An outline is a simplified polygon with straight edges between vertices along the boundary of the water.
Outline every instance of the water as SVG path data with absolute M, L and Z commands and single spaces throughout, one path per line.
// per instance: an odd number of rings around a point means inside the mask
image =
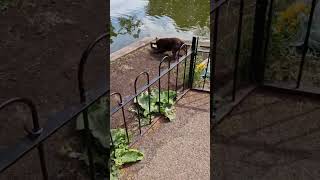
M 210 35 L 209 24 L 210 26 L 210 0 L 111 0 L 111 7 L 110 11 L 111 15 L 111 25 L 112 23 L 111 32 L 111 52 L 116 51 L 144 37 L 176 37 L 184 39 L 190 39 L 191 41 L 192 36 L 198 36 L 202 39 L 209 39 Z

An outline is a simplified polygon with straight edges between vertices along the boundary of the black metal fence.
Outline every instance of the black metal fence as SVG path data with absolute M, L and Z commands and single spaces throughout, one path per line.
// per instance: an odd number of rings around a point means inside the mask
M 288 87 L 277 84 L 265 83 L 264 74 L 270 40 L 274 0 L 255 0 L 255 14 L 252 41 L 251 60 L 249 64 L 250 78 L 252 86 L 247 89 L 245 93 L 238 94 L 241 89 L 238 88 L 238 79 L 239 61 L 241 53 L 241 42 L 243 34 L 242 30 L 245 0 L 239 0 L 239 12 L 235 48 L 235 54 L 233 62 L 231 101 L 227 108 L 221 107 L 216 107 L 215 89 L 216 87 L 216 68 L 218 41 L 220 14 L 220 9 L 230 1 L 228 0 L 213 0 L 211 3 L 212 26 L 210 51 L 203 51 L 203 53 L 211 54 L 205 62 L 205 72 L 201 84 L 195 88 L 195 71 L 197 64 L 197 55 L 202 50 L 198 50 L 198 40 L 194 37 L 192 43 L 191 50 L 185 52 L 183 56 L 171 62 L 171 58 L 165 57 L 159 64 L 159 71 L 158 76 L 151 80 L 150 79 L 148 72 L 143 72 L 137 76 L 136 82 L 139 77 L 146 76 L 147 82 L 143 87 L 139 88 L 135 85 L 135 93 L 124 101 L 119 93 L 112 93 L 111 97 L 118 96 L 118 106 L 111 108 L 110 117 L 118 112 L 122 113 L 123 122 L 128 136 L 127 118 L 124 112 L 124 108 L 134 101 L 140 94 L 146 91 L 150 91 L 150 86 L 158 84 L 158 90 L 161 91 L 161 80 L 167 76 L 168 86 L 166 90 L 170 90 L 169 84 L 173 77 L 176 80 L 174 90 L 182 97 L 188 90 L 192 89 L 206 91 L 205 83 L 210 83 L 211 109 L 215 110 L 210 116 L 213 121 L 212 127 L 215 127 L 222 122 L 222 119 L 256 87 L 261 86 L 270 90 L 283 91 L 290 93 L 297 93 L 319 97 L 320 93 L 316 90 L 308 90 L 300 87 L 302 77 L 308 49 L 308 44 L 313 17 L 317 1 L 312 0 L 309 14 L 307 31 L 303 45 L 303 49 L 295 87 Z M 45 150 L 41 144 L 61 128 L 80 114 L 83 114 L 89 163 L 90 178 L 95 180 L 95 169 L 93 161 L 93 156 L 90 146 L 93 142 L 90 133 L 88 117 L 88 108 L 103 96 L 108 96 L 110 92 L 108 88 L 98 89 L 96 95 L 90 101 L 86 97 L 83 78 L 84 66 L 90 53 L 97 43 L 108 38 L 110 34 L 103 34 L 87 47 L 83 54 L 79 65 L 78 78 L 80 97 L 80 103 L 70 111 L 59 113 L 57 118 L 51 121 L 43 127 L 39 126 L 37 110 L 31 100 L 22 98 L 14 98 L 7 101 L 0 105 L 0 110 L 15 103 L 24 103 L 30 108 L 34 126 L 31 131 L 26 128 L 28 135 L 21 140 L 18 144 L 1 151 L 0 168 L 1 173 L 16 162 L 33 149 L 37 147 L 43 179 L 48 179 L 48 172 L 45 159 Z M 178 89 L 179 69 L 182 65 L 183 71 L 182 87 Z M 162 64 L 168 60 L 168 68 L 161 72 Z M 139 119 L 139 123 L 138 127 L 140 135 L 143 134 L 142 127 Z M 175 70 L 175 76 L 170 75 Z M 210 73 L 207 72 L 210 65 Z M 208 75 L 210 76 L 208 81 Z
M 216 74 L 216 67 L 217 55 L 218 39 L 220 16 L 221 16 L 220 11 L 222 7 L 226 5 L 229 1 L 230 0 L 214 0 L 212 1 L 211 2 L 211 11 L 210 13 L 212 21 L 211 22 L 211 29 L 212 29 L 210 41 L 211 45 L 210 47 L 211 55 L 210 59 L 213 59 L 211 67 L 210 65 L 211 71 L 211 75 L 210 88 L 211 92 L 215 92 L 216 86 L 216 79 L 217 81 Z M 235 101 L 236 97 L 238 77 L 238 72 L 240 53 L 241 44 L 242 28 L 243 21 L 244 5 L 244 0 L 240 0 L 239 11 L 239 18 L 237 30 L 236 47 L 234 59 L 233 73 L 232 94 L 232 101 Z M 217 113 L 218 107 L 217 109 L 216 103 L 218 102 L 215 97 L 215 93 L 211 93 L 210 99 L 211 97 L 210 109 L 215 110 L 211 114 L 211 120 L 218 119 L 220 119 L 220 117 L 216 117 L 218 112 Z
M 111 108 L 111 119 L 117 112 L 121 111 L 121 118 L 123 121 L 123 126 L 126 132 L 126 135 L 130 145 L 133 145 L 144 133 L 154 125 L 158 121 L 152 121 L 150 110 L 151 109 L 150 104 L 151 98 L 152 97 L 148 96 L 149 123 L 144 132 L 142 129 L 142 125 L 141 121 L 139 108 L 137 108 L 138 130 L 139 130 L 138 135 L 139 135 L 134 141 L 129 141 L 129 137 L 128 133 L 129 129 L 127 125 L 128 118 L 125 114 L 125 108 L 133 104 L 134 100 L 136 100 L 143 92 L 147 91 L 150 96 L 151 92 L 150 87 L 156 85 L 158 90 L 158 110 L 160 115 L 161 91 L 167 91 L 169 102 L 169 91 L 174 90 L 178 95 L 177 99 L 181 98 L 190 90 L 194 90 L 206 92 L 209 92 L 208 88 L 205 87 L 205 84 L 208 83 L 208 70 L 210 62 L 210 58 L 209 51 L 202 49 L 203 50 L 198 49 L 199 38 L 193 37 L 191 48 L 190 50 L 186 44 L 184 44 L 181 46 L 177 54 L 180 55 L 182 51 L 183 53 L 182 57 L 177 56 L 177 59 L 173 59 L 166 55 L 159 63 L 159 71 L 157 76 L 151 80 L 148 72 L 142 72 L 139 74 L 137 76 L 134 83 L 134 94 L 130 96 L 124 101 L 121 94 L 117 92 L 112 93 L 110 97 L 117 96 L 117 106 Z M 204 68 L 203 73 L 197 84 L 199 86 L 195 86 L 195 82 L 196 64 L 200 64 L 198 63 L 202 63 Z M 201 62 L 197 62 L 197 57 L 198 53 L 207 54 L 207 59 Z M 137 81 L 144 76 L 146 83 L 140 88 L 137 87 Z M 182 83 L 181 87 L 178 86 L 179 82 L 179 69 L 183 68 L 182 71 L 183 75 L 180 84 Z M 165 79 L 167 75 L 166 89 L 162 88 L 161 79 Z M 161 68 L 166 61 L 168 65 L 165 70 L 161 71 Z M 173 79 L 175 86 L 170 88 L 170 83 Z M 111 141 L 113 141 L 112 138 L 110 134 Z M 175 73 L 172 75 L 173 70 Z
M 242 32 L 243 20 L 244 6 L 247 1 L 239 0 L 239 12 L 236 39 L 236 46 L 233 67 L 233 71 L 231 100 L 222 106 L 219 106 L 219 102 L 216 98 L 216 93 L 211 93 L 211 109 L 215 110 L 210 117 L 215 121 L 211 123 L 212 127 L 216 127 L 221 123 L 223 118 L 232 111 L 233 108 L 238 104 L 257 87 L 265 88 L 274 91 L 280 92 L 280 91 L 292 94 L 300 94 L 319 98 L 320 92 L 318 87 L 301 87 L 301 83 L 306 62 L 306 55 L 309 49 L 308 43 L 316 5 L 318 0 L 311 0 L 309 5 L 310 9 L 308 17 L 307 29 L 302 46 L 302 50 L 300 64 L 297 71 L 295 86 L 293 86 L 288 83 L 270 82 L 265 79 L 266 64 L 270 59 L 269 55 L 272 53 L 270 49 L 271 43 L 272 30 L 274 14 L 274 8 L 275 0 L 254 0 L 255 8 L 255 14 L 252 38 L 251 58 L 249 60 L 248 67 L 250 74 L 248 85 L 244 88 L 239 89 L 238 84 L 239 58 L 241 54 L 241 38 L 246 32 Z M 220 9 L 230 1 L 228 0 L 216 0 L 211 2 L 211 17 L 213 21 L 211 24 L 212 26 L 211 43 L 211 59 L 213 59 L 211 70 L 213 77 L 211 81 L 211 92 L 216 92 L 216 71 L 218 70 L 216 64 L 217 56 L 219 21 L 221 14 Z
M 299 68 L 298 70 L 298 74 L 296 78 L 295 87 L 292 88 L 298 89 L 300 88 L 302 77 L 305 70 L 306 58 L 307 52 L 309 51 L 309 47 L 308 43 L 310 38 L 311 28 L 313 21 L 315 13 L 315 9 L 317 4 L 317 0 L 312 0 L 309 5 L 306 3 L 307 6 L 310 6 L 310 11 L 308 15 L 307 29 L 306 32 L 305 37 L 303 41 L 302 50 Z M 267 3 L 262 6 L 267 10 L 262 9 L 267 13 L 268 10 L 268 12 L 266 20 L 266 29 L 267 31 L 265 32 L 266 36 L 264 40 L 265 44 L 264 45 L 264 61 L 266 61 L 268 56 L 267 56 L 270 52 L 268 48 L 270 44 L 270 40 L 272 35 L 271 29 L 272 31 L 272 21 L 274 20 L 273 16 L 274 16 L 274 8 L 275 3 L 274 0 L 270 0 L 268 5 Z M 265 80 L 264 76 L 262 76 L 264 81 Z M 269 9 L 266 8 L 269 7 Z
M 89 127 L 88 116 L 88 108 L 102 97 L 108 95 L 110 91 L 106 87 L 105 85 L 102 86 L 103 88 L 97 90 L 97 91 L 92 99 L 88 100 L 87 99 L 84 82 L 84 67 L 89 55 L 97 44 L 103 40 L 107 40 L 109 38 L 109 34 L 105 33 L 100 36 L 94 41 L 89 45 L 83 53 L 79 64 L 78 73 L 78 81 L 80 96 L 80 103 L 71 109 L 69 109 L 65 112 L 58 113 L 54 118 L 49 120 L 47 124 L 43 127 L 40 127 L 39 122 L 38 113 L 36 108 L 32 100 L 24 98 L 12 98 L 5 102 L 0 105 L 0 111 L 8 106 L 15 104 L 22 103 L 28 106 L 31 111 L 33 122 L 33 129 L 29 130 L 25 128 L 27 135 L 16 144 L 5 149 L 0 152 L 1 156 L 0 161 L 0 173 L 4 172 L 7 169 L 14 164 L 32 150 L 32 149 L 37 148 L 40 161 L 41 170 L 43 179 L 48 180 L 48 172 L 46 160 L 45 155 L 46 152 L 42 144 L 46 140 L 69 122 L 75 119 L 78 115 L 82 113 L 83 117 L 86 135 L 86 143 L 88 148 L 87 150 L 89 162 L 89 170 L 91 179 L 95 179 L 95 174 L 93 161 L 93 157 L 90 146 L 92 143 L 92 137 L 90 133 Z
M 197 49 L 198 39 L 194 37 L 192 43 L 191 50 L 188 51 L 187 45 L 185 44 L 181 47 L 178 53 L 183 52 L 183 55 L 177 59 L 173 60 L 166 55 L 159 64 L 159 75 L 150 81 L 148 72 L 143 72 L 137 76 L 135 83 L 135 94 L 124 101 L 120 93 L 110 93 L 109 88 L 104 85 L 96 91 L 94 96 L 88 100 L 84 80 L 84 71 L 87 60 L 94 47 L 100 42 L 109 38 L 109 34 L 106 33 L 101 35 L 86 48 L 82 55 L 78 68 L 78 87 L 80 95 L 80 100 L 79 104 L 65 112 L 58 113 L 53 119 L 49 120 L 45 126 L 41 127 L 39 124 L 39 120 L 37 110 L 31 99 L 21 98 L 12 98 L 0 105 L 0 110 L 16 103 L 21 103 L 25 104 L 30 108 L 33 121 L 33 129 L 29 130 L 25 128 L 27 135 L 20 142 L 1 151 L 0 166 L 0 172 L 3 172 L 31 151 L 32 149 L 37 148 L 40 161 L 42 175 L 45 180 L 49 178 L 47 165 L 45 156 L 46 152 L 42 144 L 52 135 L 56 133 L 61 128 L 65 126 L 69 122 L 75 119 L 81 114 L 83 115 L 83 122 L 85 130 L 85 139 L 89 168 L 90 179 L 96 179 L 96 173 L 95 169 L 94 156 L 91 148 L 94 142 L 91 134 L 88 109 L 102 97 L 110 95 L 111 98 L 118 97 L 118 106 L 110 110 L 111 117 L 119 111 L 122 111 L 122 117 L 127 136 L 128 138 L 128 130 L 124 108 L 128 105 L 143 92 L 147 90 L 150 92 L 151 85 L 159 83 L 158 89 L 161 90 L 161 84 L 160 82 L 167 74 L 168 78 L 168 84 L 167 90 L 173 89 L 168 85 L 173 78 L 176 80 L 174 90 L 182 97 L 193 85 L 194 70 L 196 66 Z M 142 76 L 146 76 L 147 84 L 141 88 L 137 89 L 136 82 Z M 179 69 L 184 63 L 183 72 L 182 87 L 178 89 L 179 73 Z M 167 61 L 168 63 L 168 69 L 161 71 L 162 64 Z M 208 65 L 205 70 L 204 84 L 206 83 L 206 78 L 208 69 Z M 139 122 L 139 128 L 140 136 L 142 133 L 140 119 Z M 175 76 L 170 74 L 169 73 L 175 70 Z M 201 90 L 205 90 L 204 85 L 200 89 Z M 208 58 L 207 66 L 210 62 Z M 188 68 L 189 75 L 187 75 L 187 70 Z M 151 122 L 151 115 L 150 117 L 150 124 Z

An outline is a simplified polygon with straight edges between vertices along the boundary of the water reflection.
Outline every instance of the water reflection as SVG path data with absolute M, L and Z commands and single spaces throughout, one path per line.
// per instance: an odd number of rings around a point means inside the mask
M 146 11 L 149 16 L 167 16 L 174 20 L 176 24 L 177 28 L 184 30 L 189 30 L 190 28 L 199 26 L 202 27 L 208 26 L 209 20 L 209 10 L 210 12 L 209 0 L 179 0 L 175 1 L 169 0 L 149 0 L 149 4 Z
M 209 10 L 210 12 L 209 0 L 174 0 L 176 1 L 168 0 L 111 0 L 111 22 L 112 20 L 111 35 L 112 40 L 111 51 L 113 52 L 144 37 L 152 36 L 153 37 L 174 36 L 190 40 L 192 35 L 196 35 L 201 36 L 206 39 L 209 39 Z
M 111 34 L 110 32 L 111 38 L 111 43 L 113 43 L 113 39 L 117 38 L 117 36 L 122 35 L 128 35 L 133 37 L 134 38 L 139 38 L 139 34 L 140 34 L 141 30 L 140 28 L 142 24 L 141 20 L 137 19 L 137 17 L 135 16 L 128 16 L 126 17 L 118 17 L 117 20 L 119 24 L 119 26 L 117 29 L 111 24 Z

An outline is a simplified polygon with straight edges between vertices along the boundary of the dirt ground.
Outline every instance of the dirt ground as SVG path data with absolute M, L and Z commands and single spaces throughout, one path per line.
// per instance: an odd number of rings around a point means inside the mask
M 164 54 L 157 54 L 153 52 L 148 44 L 139 49 L 112 62 L 110 67 L 111 75 L 110 80 L 111 78 L 111 92 L 117 92 L 121 93 L 123 97 L 129 96 L 134 94 L 134 86 L 135 78 L 142 72 L 148 72 L 149 74 L 150 81 L 155 78 L 158 74 L 159 70 L 159 64 L 161 60 L 166 54 L 170 56 L 172 55 L 168 53 Z M 141 81 L 140 78 L 137 84 L 137 89 L 141 88 L 146 82 L 146 77 L 141 76 Z M 161 87 L 167 87 L 167 75 L 162 79 Z M 172 87 L 175 87 L 175 78 L 170 77 L 171 81 L 170 83 Z M 168 61 L 165 61 L 161 68 L 162 72 L 168 65 Z M 175 70 L 173 70 L 171 74 L 174 76 Z M 182 64 L 179 71 L 184 68 Z M 172 63 L 175 61 L 171 61 L 171 65 Z M 179 82 L 179 86 L 180 84 L 183 82 Z
M 111 92 L 117 92 L 121 93 L 123 97 L 129 96 L 134 94 L 134 82 L 136 78 L 140 73 L 144 72 L 148 72 L 149 74 L 150 81 L 158 76 L 159 70 L 159 65 L 161 60 L 167 55 L 172 58 L 172 52 L 159 53 L 155 53 L 151 48 L 149 43 L 145 44 L 146 45 L 141 45 L 138 49 L 111 62 L 110 71 L 111 88 Z M 183 84 L 182 78 L 184 67 L 184 62 L 179 65 L 179 73 L 178 88 L 181 88 Z M 176 82 L 176 68 L 171 71 L 170 88 L 175 88 Z M 142 76 L 137 83 L 137 89 L 143 86 L 147 82 L 146 77 Z M 161 87 L 167 87 L 167 80 L 168 78 L 166 74 L 161 80 Z M 161 71 L 164 71 L 168 66 L 168 61 L 165 61 L 161 67 Z M 208 55 L 204 53 L 198 52 L 199 56 L 207 58 Z M 209 46 L 204 42 L 198 42 L 204 46 Z M 187 58 L 187 67 L 190 62 L 190 58 Z M 189 72 L 188 66 L 185 73 L 188 74 Z M 172 65 L 175 61 L 171 60 L 170 62 Z M 156 83 L 154 87 L 158 87 L 158 83 Z M 204 47 L 203 47 L 203 49 L 209 49 Z M 189 47 L 188 47 L 190 52 L 190 45 Z M 183 55 L 183 53 L 180 54 Z
M 0 103 L 12 97 L 26 97 L 32 99 L 39 111 L 41 125 L 45 124 L 48 116 L 53 113 L 68 108 L 73 104 L 79 103 L 77 84 L 77 68 L 83 49 L 99 35 L 105 32 L 107 8 L 105 1 L 51 0 L 44 0 L 40 1 L 32 0 L 30 1 L 23 1 L 19 8 L 14 6 L 5 11 L 1 12 L 0 19 L 0 94 Z M 71 160 L 59 157 L 59 150 L 74 128 L 71 124 L 49 139 L 45 144 L 46 154 L 48 161 L 50 179 L 79 179 L 83 177 Z M 31 122 L 26 113 L 25 108 L 19 106 L 15 108 L 9 108 L 3 111 L 0 116 L 0 149 L 14 143 L 23 135 L 23 121 Z M 105 44 L 100 44 L 94 56 L 88 57 L 90 62 L 86 69 L 86 81 L 89 90 L 96 89 L 99 83 L 106 80 L 106 51 Z M 15 179 L 41 179 L 38 163 L 38 157 L 32 152 L 7 171 L 0 175 L 0 180 Z
M 235 180 L 244 179 L 256 179 L 267 180 L 271 179 L 278 180 L 311 180 L 320 178 L 319 169 L 319 148 L 320 132 L 319 128 L 320 102 L 317 100 L 300 96 L 283 94 L 284 93 L 273 93 L 263 90 L 256 90 L 250 95 L 238 106 L 234 110 L 213 133 L 213 141 L 211 148 L 212 161 L 211 170 L 214 179 L 220 180 L 221 179 Z
M 115 92 L 119 92 L 122 96 L 124 103 L 126 99 L 134 95 L 134 83 L 136 78 L 140 73 L 144 72 L 148 72 L 150 81 L 158 76 L 159 70 L 159 64 L 162 59 L 168 54 L 170 58 L 172 53 L 164 53 L 158 54 L 153 52 L 148 42 L 146 45 L 143 45 L 139 48 L 111 62 L 110 69 L 111 73 L 110 79 L 111 93 Z M 133 100 L 129 104 L 124 107 L 127 125 L 129 129 L 134 129 L 133 134 L 133 138 L 138 137 L 138 123 L 135 119 L 135 115 L 130 110 L 133 106 Z M 121 111 L 118 112 L 112 115 L 111 119 L 112 129 L 124 125 Z M 169 86 L 171 90 L 175 90 L 176 80 L 176 68 L 170 72 L 170 82 Z M 137 82 L 137 91 L 147 83 L 146 76 L 141 76 Z M 167 89 L 168 85 L 168 75 L 165 75 L 161 80 L 161 89 Z M 117 98 L 114 96 L 111 100 L 111 109 L 117 106 L 116 102 Z M 179 78 L 183 73 L 184 67 L 184 63 L 179 65 Z M 165 61 L 161 67 L 161 71 L 164 71 L 168 66 L 168 61 Z M 182 87 L 183 83 L 181 77 L 178 81 L 178 90 Z M 158 88 L 158 81 L 150 88 Z M 171 65 L 175 61 L 170 61 Z M 188 73 L 188 68 L 185 72 Z M 187 65 L 190 61 L 188 59 Z
M 134 95 L 134 83 L 136 78 L 140 73 L 144 72 L 148 72 L 150 81 L 157 77 L 159 72 L 159 65 L 161 60 L 167 55 L 172 56 L 171 52 L 169 52 L 158 54 L 153 51 L 148 43 L 145 45 L 143 45 L 138 49 L 111 62 L 110 70 L 111 72 L 111 84 L 111 93 L 115 92 L 119 92 L 122 96 L 124 103 L 126 99 Z M 177 79 L 177 68 L 173 69 L 170 73 L 170 85 L 169 83 L 170 90 L 175 90 L 177 82 L 178 94 L 182 92 L 183 84 L 183 78 L 185 63 L 183 62 L 179 64 L 178 75 L 178 82 Z M 134 121 L 134 114 L 128 109 L 132 107 L 133 103 L 132 101 L 127 105 L 125 107 L 125 114 L 127 123 L 129 128 L 137 129 L 135 133 L 138 133 L 137 125 L 137 121 Z M 123 118 L 120 110 L 116 114 L 112 115 L 111 122 L 113 128 L 118 127 L 123 125 Z M 161 89 L 168 89 L 168 75 L 166 75 L 161 78 Z M 141 87 L 147 83 L 146 76 L 141 76 L 137 82 L 137 87 L 138 91 Z M 188 57 L 186 65 L 186 82 L 189 71 L 190 57 Z M 161 72 L 168 68 L 168 61 L 165 61 L 161 67 Z M 111 98 L 112 105 L 111 109 L 117 106 L 116 102 L 114 102 L 118 99 L 115 97 Z M 199 52 L 199 56 L 207 58 L 207 54 Z M 151 88 L 159 88 L 158 82 L 151 86 Z M 171 60 L 172 65 L 175 61 Z M 185 84 L 186 89 L 188 84 Z

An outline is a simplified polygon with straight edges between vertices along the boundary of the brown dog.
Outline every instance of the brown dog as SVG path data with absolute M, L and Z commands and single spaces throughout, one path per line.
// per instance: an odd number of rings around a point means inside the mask
M 163 53 L 167 51 L 171 51 L 174 58 L 175 60 L 177 57 L 177 53 L 181 47 L 184 43 L 185 42 L 177 38 L 165 38 L 157 39 L 156 37 L 156 41 L 155 43 L 151 42 L 151 48 L 155 50 L 156 53 Z M 152 46 L 155 45 L 156 45 L 156 47 Z

